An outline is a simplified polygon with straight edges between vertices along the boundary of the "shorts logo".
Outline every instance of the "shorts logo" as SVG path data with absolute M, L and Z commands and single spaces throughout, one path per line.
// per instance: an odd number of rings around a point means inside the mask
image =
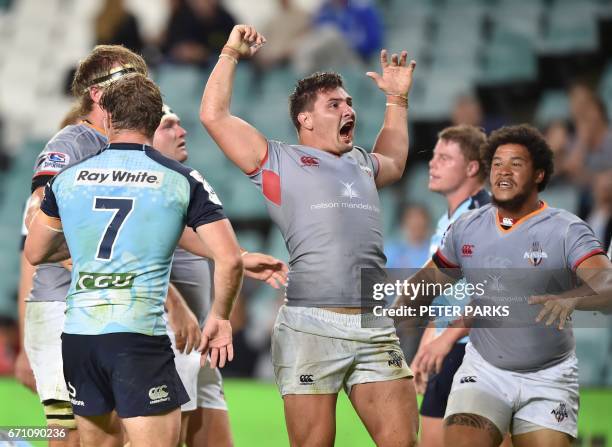
M 68 381 L 67 384 L 68 392 L 70 397 L 70 401 L 72 405 L 77 406 L 83 406 L 86 404 L 82 401 L 76 399 L 76 390 L 74 386 Z
M 476 377 L 477 376 L 465 376 L 460 379 L 460 383 L 475 383 L 477 382 Z
M 391 367 L 401 368 L 402 366 L 403 360 L 403 356 L 401 353 L 394 351 L 388 351 L 389 358 L 388 362 L 388 366 Z
M 553 414 L 557 422 L 560 423 L 565 419 L 568 418 L 568 414 L 565 403 L 560 403 L 559 406 L 551 411 L 551 414 Z
M 314 383 L 313 375 L 311 374 L 305 374 L 299 376 L 299 380 L 301 385 L 313 385 Z
M 319 166 L 320 163 L 318 158 L 309 156 L 302 156 L 300 159 L 302 166 L 316 167 L 320 167 Z
M 547 259 L 548 256 L 546 252 L 544 252 L 539 242 L 535 241 L 532 245 L 531 250 L 524 253 L 524 259 L 527 259 L 530 264 L 535 267 L 542 263 L 543 259 Z
M 462 257 L 471 257 L 473 254 L 474 245 L 472 244 L 464 244 L 462 247 L 462 252 L 461 250 Z
M 151 399 L 150 404 L 155 404 L 163 402 L 170 400 L 166 385 L 163 385 L 151 388 L 148 393 L 149 398 Z
M 101 273 L 79 272 L 79 278 L 76 285 L 76 290 L 82 290 L 87 289 L 91 290 L 100 289 L 128 289 L 132 288 L 134 279 L 137 275 L 134 273 Z

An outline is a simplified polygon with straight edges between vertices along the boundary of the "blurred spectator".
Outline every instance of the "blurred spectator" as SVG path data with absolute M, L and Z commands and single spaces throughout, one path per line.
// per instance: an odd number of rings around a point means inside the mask
M 595 235 L 600 241 L 603 247 L 607 247 L 610 243 L 610 239 L 612 231 L 612 169 L 610 169 L 596 174 L 593 180 L 593 208 L 586 221 L 591 227 Z
M 387 268 L 419 268 L 428 260 L 431 231 L 431 219 L 427 208 L 421 205 L 409 205 L 404 208 L 402 215 L 401 224 L 402 239 L 386 244 L 385 251 L 387 258 Z
M 136 17 L 126 9 L 123 0 L 106 0 L 100 12 L 95 20 L 95 36 L 97 44 L 120 44 L 139 54 L 143 53 L 144 43 L 140 33 Z
M 544 137 L 554 154 L 554 171 L 550 182 L 555 182 L 563 180 L 566 176 L 565 169 L 565 165 L 570 137 L 568 126 L 563 120 L 557 120 L 551 122 L 546 128 L 544 132 Z
M 336 28 L 343 36 L 347 44 L 365 61 L 380 51 L 383 41 L 383 30 L 382 21 L 376 8 L 368 0 L 326 0 L 316 14 L 314 20 L 315 27 L 319 27 L 328 25 Z
M 609 126 L 606 108 L 602 100 L 591 90 L 583 84 L 577 84 L 570 89 L 570 109 L 576 132 L 574 140 L 570 145 L 568 156 L 564 165 L 564 169 L 575 182 L 580 185 L 588 184 L 594 173 L 605 169 L 612 168 L 612 131 Z
M 454 104 L 451 115 L 451 119 L 452 125 L 469 125 L 477 127 L 483 127 L 483 114 L 481 105 L 478 99 L 474 96 L 467 94 L 462 94 L 457 97 Z
M 162 50 L 170 62 L 189 64 L 206 65 L 210 58 L 215 56 L 219 53 L 226 41 L 229 34 L 236 23 L 233 17 L 223 7 L 218 0 L 180 0 L 171 16 Z
M 266 37 L 267 41 L 264 51 L 256 52 L 255 61 L 260 68 L 270 68 L 276 65 L 288 63 L 300 45 L 300 41 L 310 28 L 311 22 L 311 18 L 309 14 L 294 4 L 293 0 L 279 0 L 280 11 L 271 18 L 261 29 L 262 34 Z
M 303 37 L 292 58 L 294 72 L 304 74 L 323 69 L 328 70 L 341 70 L 351 67 L 362 68 L 363 62 L 382 47 L 382 24 L 376 9 L 368 2 L 364 0 L 326 0 L 315 15 L 314 22 L 314 28 Z

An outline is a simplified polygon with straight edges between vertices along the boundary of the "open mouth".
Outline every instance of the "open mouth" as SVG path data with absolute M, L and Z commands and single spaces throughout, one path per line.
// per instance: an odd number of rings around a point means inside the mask
M 515 185 L 510 181 L 506 180 L 502 180 L 497 182 L 497 187 L 500 189 L 510 189 Z
M 354 120 L 350 120 L 341 125 L 340 134 L 341 139 L 345 140 L 346 141 L 352 141 L 353 131 L 355 124 Z

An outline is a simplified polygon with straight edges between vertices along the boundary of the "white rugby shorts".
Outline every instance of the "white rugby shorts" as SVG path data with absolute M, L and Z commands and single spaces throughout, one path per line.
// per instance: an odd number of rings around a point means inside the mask
M 548 368 L 532 372 L 517 372 L 498 368 L 485 361 L 470 342 L 468 343 L 462 365 L 455 374 L 444 418 L 457 413 L 468 413 L 480 415 L 488 419 L 496 425 L 502 436 L 509 431 L 514 435 L 530 432 L 545 428 L 566 433 L 575 438 L 577 434 L 577 421 L 579 404 L 578 366 L 576 357 L 574 353 L 561 362 Z
M 64 326 L 66 305 L 65 301 L 50 301 L 46 302 L 28 301 L 25 308 L 24 337 L 24 347 L 36 380 L 37 392 L 41 401 L 51 400 L 70 401 L 63 373 L 62 348 L 61 334 Z
M 198 408 L 203 408 L 223 410 L 227 411 L 227 405 L 225 400 L 221 373 L 218 368 L 211 369 L 207 359 L 205 367 L 200 367 L 200 353 L 194 350 L 189 354 L 180 353 L 176 348 L 175 335 L 167 324 L 168 335 L 171 341 L 173 350 L 175 355 L 175 365 L 178 373 L 189 396 L 190 401 L 181 406 L 181 411 L 192 411 Z
M 364 383 L 386 381 L 413 376 L 404 359 L 392 320 L 370 314 L 342 314 L 319 308 L 281 306 L 274 327 L 272 339 L 272 360 L 274 367 L 276 383 L 282 395 L 293 394 L 337 394 L 343 387 L 349 396 L 353 385 Z M 370 327 L 361 327 L 366 318 Z

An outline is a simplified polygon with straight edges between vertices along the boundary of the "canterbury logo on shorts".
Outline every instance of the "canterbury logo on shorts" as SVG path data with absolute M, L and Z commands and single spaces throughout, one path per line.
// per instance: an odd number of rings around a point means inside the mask
M 166 385 L 162 385 L 155 387 L 151 388 L 148 393 L 150 400 L 151 398 L 150 404 L 156 404 L 162 402 L 168 401 L 170 400 Z

